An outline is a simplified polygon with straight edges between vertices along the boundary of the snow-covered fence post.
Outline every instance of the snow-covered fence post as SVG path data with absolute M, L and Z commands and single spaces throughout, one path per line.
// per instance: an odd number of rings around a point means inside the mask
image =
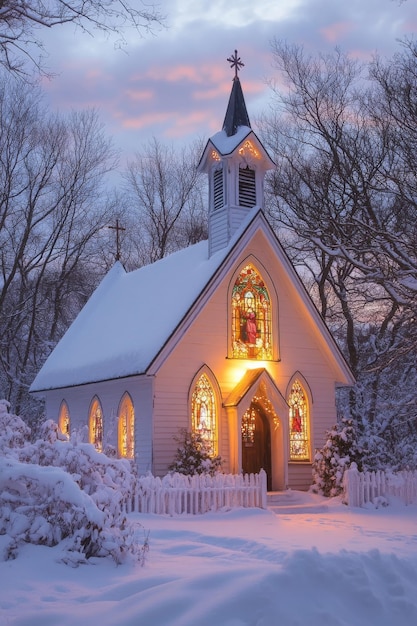
M 258 488 L 259 500 L 254 504 L 263 509 L 267 509 L 267 475 L 265 471 L 261 469 L 258 476 Z
M 344 495 L 343 499 L 349 506 L 356 507 L 360 507 L 363 503 L 363 498 L 360 493 L 360 474 L 357 467 L 357 463 L 352 462 L 349 469 L 345 470 L 343 478 L 343 485 Z

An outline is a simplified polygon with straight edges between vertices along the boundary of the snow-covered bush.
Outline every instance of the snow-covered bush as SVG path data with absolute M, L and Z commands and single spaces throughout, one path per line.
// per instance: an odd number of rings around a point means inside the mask
M 208 474 L 213 475 L 221 470 L 222 460 L 220 456 L 212 456 L 207 444 L 198 433 L 190 432 L 185 429 L 180 429 L 179 433 L 175 439 L 179 445 L 177 449 L 173 463 L 169 466 L 169 470 L 174 473 L 189 475 L 200 474 Z
M 343 477 L 345 470 L 349 467 L 352 462 L 356 463 L 360 471 L 362 471 L 361 456 L 361 452 L 356 443 L 356 435 L 352 420 L 346 418 L 342 418 L 340 424 L 336 425 L 333 429 L 327 432 L 327 440 L 322 449 L 316 451 L 313 464 L 313 484 L 311 490 L 327 497 L 333 497 L 339 495 L 343 490 Z
M 9 413 L 10 403 L 4 399 L 0 399 L 0 455 L 6 455 L 13 454 L 11 450 L 23 447 L 28 441 L 31 433 L 30 429 L 21 418 L 13 414 Z
M 60 440 L 62 436 L 54 422 L 48 421 L 41 428 L 43 439 L 29 444 L 29 429 L 19 417 L 9 414 L 7 402 L 0 401 L 0 534 L 10 535 L 10 541 L 4 557 L 10 558 L 16 555 L 19 545 L 24 542 L 53 546 L 61 542 L 64 550 L 61 560 L 73 564 L 78 564 L 93 556 L 110 556 L 119 564 L 128 555 L 133 555 L 143 562 L 148 545 L 146 536 L 140 537 L 123 512 L 125 502 L 131 496 L 136 479 L 130 461 L 111 458 L 97 452 L 91 444 L 81 443 L 75 433 L 70 442 Z

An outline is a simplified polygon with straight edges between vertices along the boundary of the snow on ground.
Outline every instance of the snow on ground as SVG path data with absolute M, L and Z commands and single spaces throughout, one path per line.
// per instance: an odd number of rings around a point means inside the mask
M 203 515 L 174 517 L 136 514 L 131 516 L 149 530 L 150 549 L 144 567 L 131 562 L 118 566 L 108 560 L 93 559 L 91 564 L 73 568 L 56 562 L 60 549 L 28 545 L 22 548 L 16 561 L 0 562 L 0 626 L 79 626 L 95 624 L 102 626 L 295 626 L 308 624 L 312 626 L 411 626 L 417 623 L 417 506 L 406 507 L 397 503 L 378 509 L 349 509 L 337 499 L 329 501 L 316 496 L 294 492 L 294 498 L 300 505 L 296 513 L 241 509 Z M 0 536 L 0 551 L 5 538 Z

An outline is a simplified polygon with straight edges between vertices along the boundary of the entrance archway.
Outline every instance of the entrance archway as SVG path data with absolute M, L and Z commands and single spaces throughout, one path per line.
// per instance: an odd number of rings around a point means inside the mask
M 242 418 L 242 467 L 243 473 L 259 473 L 260 469 L 264 469 L 267 475 L 267 488 L 269 492 L 272 488 L 271 438 L 270 423 L 262 408 L 253 402 Z

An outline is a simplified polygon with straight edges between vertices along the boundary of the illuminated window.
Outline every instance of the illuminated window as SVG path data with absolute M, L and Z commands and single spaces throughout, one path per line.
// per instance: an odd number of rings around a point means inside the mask
M 241 428 L 242 434 L 242 442 L 245 447 L 253 447 L 255 442 L 256 416 L 256 412 L 254 408 L 250 407 L 245 413 L 242 418 L 242 424 Z
M 207 375 L 204 372 L 198 379 L 194 388 L 191 400 L 192 422 L 192 430 L 199 435 L 206 445 L 209 452 L 213 456 L 217 454 L 218 443 L 217 440 L 217 419 L 216 398 L 214 390 Z
M 70 433 L 70 420 L 68 406 L 64 400 L 61 405 L 58 420 L 58 425 L 61 433 L 69 437 Z
M 247 264 L 241 271 L 233 287 L 232 294 L 232 357 L 239 358 L 269 360 L 273 359 L 273 351 L 271 331 L 271 305 L 268 291 L 261 277 L 251 264 Z
M 96 397 L 92 404 L 90 409 L 89 420 L 89 433 L 90 443 L 93 443 L 97 451 L 102 452 L 103 448 L 103 418 L 101 405 L 98 399 Z
M 302 461 L 306 461 L 310 460 L 309 423 L 309 415 L 307 398 L 304 389 L 298 380 L 295 380 L 291 388 L 288 401 L 289 407 L 289 422 L 290 444 L 290 459 L 294 461 L 298 460 Z
M 134 457 L 134 409 L 132 401 L 129 395 L 126 393 L 123 397 L 120 406 L 118 416 L 118 433 L 119 455 L 121 457 L 130 459 Z

